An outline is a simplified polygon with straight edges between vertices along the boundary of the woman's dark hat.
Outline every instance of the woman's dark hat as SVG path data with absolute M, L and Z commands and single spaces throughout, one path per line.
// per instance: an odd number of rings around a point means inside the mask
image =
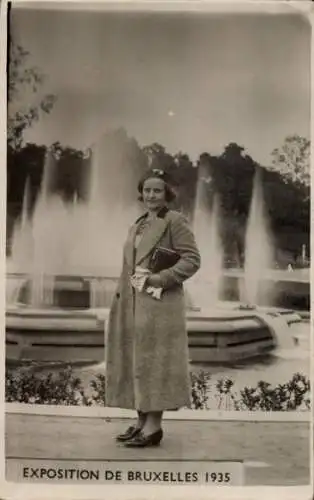
M 143 184 L 147 179 L 151 178 L 155 178 L 162 179 L 165 183 L 169 184 L 173 183 L 170 175 L 165 171 L 162 169 L 154 168 L 147 171 L 146 171 L 141 180 L 139 184 Z

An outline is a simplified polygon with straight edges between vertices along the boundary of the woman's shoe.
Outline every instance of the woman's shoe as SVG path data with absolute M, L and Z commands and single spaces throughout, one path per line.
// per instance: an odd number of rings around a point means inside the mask
M 137 435 L 138 435 L 141 430 L 140 428 L 134 426 L 130 426 L 125 432 L 116 436 L 116 440 L 120 442 L 124 442 L 129 440 L 133 438 Z
M 124 445 L 127 447 L 134 447 L 138 448 L 154 446 L 158 446 L 160 443 L 163 437 L 163 433 L 162 429 L 160 429 L 152 434 L 146 435 L 141 431 L 138 433 L 131 439 L 125 442 Z

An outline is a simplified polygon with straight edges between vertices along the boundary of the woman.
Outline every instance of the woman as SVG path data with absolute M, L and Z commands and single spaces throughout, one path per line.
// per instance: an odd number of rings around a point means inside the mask
M 111 309 L 108 325 L 106 347 L 106 406 L 138 410 L 137 423 L 115 438 L 129 447 L 141 447 L 158 445 L 163 437 L 161 424 L 163 411 L 176 409 L 190 406 L 190 383 L 188 361 L 188 345 L 185 321 L 185 303 L 182 283 L 198 270 L 200 265 L 200 256 L 192 233 L 184 217 L 179 213 L 168 209 L 167 205 L 176 197 L 163 170 L 150 170 L 140 182 L 138 186 L 140 197 L 147 211 L 130 229 L 124 248 L 123 268 Z M 150 272 L 151 258 L 155 249 L 160 247 L 175 251 L 178 259 L 175 264 L 158 272 Z M 143 281 L 143 274 L 138 273 L 139 268 L 148 272 Z

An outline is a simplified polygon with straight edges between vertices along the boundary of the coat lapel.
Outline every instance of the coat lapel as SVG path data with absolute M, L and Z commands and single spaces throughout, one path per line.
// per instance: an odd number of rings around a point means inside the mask
M 125 258 L 129 266 L 132 268 L 134 264 L 134 254 L 135 250 L 134 247 L 136 231 L 137 227 L 137 223 L 136 223 L 131 226 L 125 245 L 124 250 L 124 252 Z
M 142 261 L 143 261 L 150 252 L 158 242 L 161 238 L 165 231 L 167 226 L 167 219 L 157 217 L 149 228 L 145 231 L 137 249 L 136 253 L 136 257 L 135 264 L 138 265 Z

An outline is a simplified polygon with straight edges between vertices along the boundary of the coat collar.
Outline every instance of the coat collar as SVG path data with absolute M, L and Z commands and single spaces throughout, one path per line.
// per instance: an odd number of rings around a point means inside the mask
M 169 210 L 166 206 L 159 211 L 156 218 L 152 223 L 150 227 L 145 231 L 136 251 L 135 265 L 137 265 L 144 260 L 161 238 L 165 231 L 168 224 L 167 215 Z M 146 213 L 138 218 L 134 225 L 131 227 L 126 247 L 126 255 L 128 262 L 132 265 L 134 261 L 134 243 L 137 229 L 138 225 L 143 219 L 147 217 L 148 213 Z
M 161 208 L 157 214 L 157 218 L 161 218 L 164 219 L 169 211 L 169 208 L 165 206 L 162 208 Z M 148 216 L 148 212 L 146 212 L 138 218 L 135 222 L 136 225 L 138 223 Z

